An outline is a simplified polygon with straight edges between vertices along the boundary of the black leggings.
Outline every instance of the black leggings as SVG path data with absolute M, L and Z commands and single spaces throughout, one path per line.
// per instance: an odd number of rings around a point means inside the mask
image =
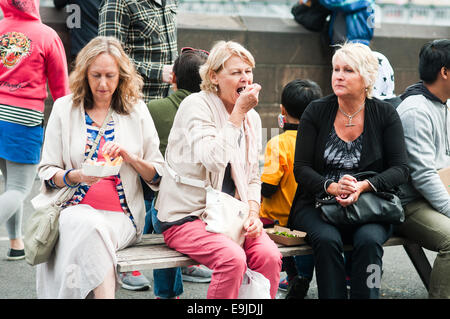
M 293 222 L 293 228 L 307 232 L 306 239 L 313 248 L 316 271 L 316 277 L 318 289 L 318 298 L 323 299 L 335 298 L 340 299 L 347 299 L 345 275 L 346 276 L 343 253 L 343 244 L 353 244 L 351 263 L 351 290 L 350 299 L 361 299 L 378 298 L 381 279 L 383 249 L 382 245 L 387 241 L 392 234 L 392 225 L 374 223 L 342 228 L 339 228 L 324 221 L 320 216 L 321 210 L 311 205 L 307 205 L 297 213 Z

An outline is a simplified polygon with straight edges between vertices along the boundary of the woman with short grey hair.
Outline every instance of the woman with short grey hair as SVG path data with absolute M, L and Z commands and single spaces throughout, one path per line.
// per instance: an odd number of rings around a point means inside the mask
M 347 298 L 345 279 L 346 275 L 343 251 L 343 244 L 353 244 L 351 263 L 351 298 L 378 298 L 381 273 L 383 251 L 382 244 L 392 235 L 392 224 L 372 223 L 347 226 L 337 226 L 322 219 L 320 207 L 315 206 L 315 199 L 329 196 L 334 197 L 339 204 L 345 207 L 357 202 L 363 192 L 389 191 L 406 182 L 408 177 L 407 159 L 402 125 L 395 109 L 389 104 L 372 97 L 373 88 L 378 70 L 378 62 L 369 47 L 355 43 L 346 43 L 333 56 L 332 86 L 334 94 L 312 102 L 301 116 L 296 146 L 294 165 L 294 173 L 298 186 L 288 222 L 289 226 L 307 233 L 306 239 L 313 246 L 319 298 Z M 354 174 L 365 171 L 375 171 L 376 175 L 362 181 L 357 181 Z M 370 281 L 369 275 L 375 271 L 376 281 Z

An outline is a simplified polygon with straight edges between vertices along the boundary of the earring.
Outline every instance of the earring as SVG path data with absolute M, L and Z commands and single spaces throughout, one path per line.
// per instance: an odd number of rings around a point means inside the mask
M 278 117 L 278 124 L 281 129 L 285 127 L 284 126 L 286 122 L 285 116 L 284 116 L 281 114 L 279 114 Z

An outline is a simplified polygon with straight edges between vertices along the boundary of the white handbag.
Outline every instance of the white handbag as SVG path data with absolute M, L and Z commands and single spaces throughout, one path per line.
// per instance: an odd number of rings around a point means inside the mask
M 166 162 L 165 166 L 166 170 L 169 174 L 176 182 L 195 187 L 204 188 L 206 191 L 206 206 L 204 212 L 199 216 L 207 225 L 205 229 L 210 232 L 221 233 L 227 236 L 241 246 L 242 246 L 245 240 L 245 236 L 244 223 L 249 214 L 249 207 L 248 203 L 241 201 L 234 197 L 213 188 L 207 183 L 203 181 L 185 177 L 178 175 Z

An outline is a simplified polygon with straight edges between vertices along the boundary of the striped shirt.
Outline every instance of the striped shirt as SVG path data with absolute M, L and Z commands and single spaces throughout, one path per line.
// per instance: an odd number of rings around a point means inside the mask
M 99 13 L 99 36 L 113 36 L 120 40 L 124 47 L 125 51 L 130 57 L 134 63 L 138 72 L 144 77 L 143 93 L 145 102 L 166 97 L 171 86 L 167 83 L 162 82 L 163 65 L 172 65 L 177 55 L 176 13 L 179 0 L 104 0 Z
M 0 120 L 8 122 L 22 125 L 30 127 L 41 125 L 43 122 L 44 117 L 44 113 L 36 110 L 25 109 L 25 108 L 6 105 L 0 104 Z

